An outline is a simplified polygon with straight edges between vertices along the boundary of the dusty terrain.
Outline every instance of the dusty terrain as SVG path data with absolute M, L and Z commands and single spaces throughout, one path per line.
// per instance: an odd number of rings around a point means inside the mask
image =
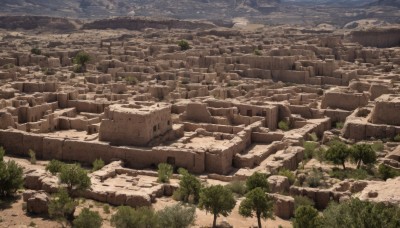
M 266 222 L 267 227 L 291 227 L 297 196 L 307 196 L 321 212 L 332 202 L 341 202 L 353 197 L 369 201 L 399 204 L 399 191 L 395 187 L 399 182 L 400 164 L 400 31 L 397 6 L 382 4 L 359 5 L 355 0 L 353 7 L 339 12 L 340 4 L 325 8 L 308 6 L 294 14 L 287 14 L 297 6 L 274 3 L 268 17 L 261 13 L 263 6 L 244 1 L 239 11 L 255 12 L 251 18 L 236 13 L 230 22 L 204 21 L 127 17 L 93 20 L 24 16 L 3 16 L 0 22 L 0 145 L 5 149 L 8 159 L 17 161 L 24 169 L 24 186 L 13 200 L 3 202 L 0 213 L 0 227 L 22 227 L 35 224 L 39 227 L 58 227 L 57 223 L 48 219 L 46 213 L 35 216 L 24 211 L 22 195 L 42 203 L 46 200 L 27 196 L 31 193 L 50 198 L 60 187 L 59 178 L 43 169 L 49 160 L 55 159 L 70 163 L 79 163 L 89 171 L 94 160 L 101 159 L 107 164 L 102 169 L 90 173 L 91 187 L 79 193 L 80 203 L 77 213 L 85 206 L 99 211 L 105 220 L 104 227 L 110 226 L 109 219 L 117 206 L 124 205 L 135 207 L 148 206 L 158 210 L 175 203 L 172 196 L 179 186 L 178 168 L 184 168 L 201 180 L 204 185 L 227 185 L 245 180 L 255 172 L 267 174 L 276 220 Z M 360 163 L 359 167 L 350 159 L 335 165 L 324 154 L 337 140 L 349 147 L 359 144 L 369 144 L 377 158 L 372 165 Z M 238 201 L 231 215 L 217 222 L 225 221 L 235 227 L 251 227 L 256 219 L 243 218 L 237 211 L 242 198 L 237 197 Z M 170 183 L 158 183 L 156 166 L 161 163 L 169 163 L 175 171 Z M 197 209 L 196 227 L 210 227 L 212 216 Z M 386 180 L 378 170 L 383 165 L 394 174 Z M 29 151 L 34 152 L 39 162 L 35 165 L 29 163 Z M 79 55 L 89 56 L 87 63 L 76 61 Z M 104 213 L 103 205 L 112 205 L 111 214 Z M 9 6 L 21 9 L 19 5 L 6 1 Z M 388 7 L 384 14 L 380 7 Z

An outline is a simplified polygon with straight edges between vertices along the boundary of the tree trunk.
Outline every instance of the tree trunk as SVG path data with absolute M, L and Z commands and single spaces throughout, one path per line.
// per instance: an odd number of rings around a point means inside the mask
M 361 161 L 360 159 L 357 163 L 357 169 L 359 169 L 361 165 Z
M 346 169 L 345 164 L 345 162 L 343 162 L 342 164 L 344 171 Z
M 213 227 L 214 228 L 216 228 L 216 226 L 217 214 L 214 214 Z
M 258 228 L 262 228 L 261 220 L 260 215 L 261 214 L 257 214 Z

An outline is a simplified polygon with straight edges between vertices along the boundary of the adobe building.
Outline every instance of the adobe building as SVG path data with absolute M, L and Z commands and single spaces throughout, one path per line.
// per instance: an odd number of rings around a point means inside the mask
M 128 146 L 145 146 L 153 139 L 164 134 L 172 129 L 171 112 L 171 105 L 164 103 L 159 103 L 155 104 L 147 103 L 137 103 L 135 104 L 114 104 L 105 109 L 104 115 L 104 119 L 101 121 L 99 133 L 99 140 L 109 142 L 113 145 Z

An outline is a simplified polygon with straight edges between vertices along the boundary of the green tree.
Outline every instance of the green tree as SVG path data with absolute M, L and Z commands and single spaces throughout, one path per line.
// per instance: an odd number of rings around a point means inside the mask
M 76 191 L 84 190 L 90 187 L 91 183 L 91 181 L 87 173 L 84 169 L 81 168 L 79 164 L 67 164 L 62 166 L 59 176 L 60 182 L 67 185 L 67 189 L 69 193 L 70 194 L 71 194 Z
M 342 165 L 344 170 L 346 168 L 345 163 L 351 152 L 351 151 L 347 145 L 339 141 L 332 141 L 328 150 L 326 151 L 325 156 L 327 160 L 332 162 L 337 165 Z
M 182 176 L 180 180 L 179 186 L 180 186 L 178 190 L 184 202 L 190 202 L 188 201 L 198 202 L 201 187 L 201 183 L 199 179 L 192 175 L 186 170 L 181 168 L 178 171 Z
M 293 223 L 293 227 L 296 228 L 314 228 L 319 226 L 319 216 L 318 211 L 313 207 L 308 205 L 306 206 L 299 206 L 295 211 L 295 217 Z
M 160 163 L 158 166 L 158 181 L 162 183 L 168 183 L 173 173 L 173 167 L 169 164 L 164 163 Z
M 67 190 L 63 188 L 60 188 L 50 201 L 48 207 L 49 216 L 54 219 L 55 219 L 61 223 L 70 221 L 73 219 L 73 215 L 76 208 L 77 204 L 68 194 Z
M 73 61 L 73 62 L 79 66 L 80 70 L 80 72 L 85 72 L 86 70 L 86 65 L 90 60 L 91 59 L 89 55 L 85 52 L 81 51 L 75 57 Z
M 258 187 L 262 188 L 265 192 L 269 191 L 269 186 L 267 178 L 267 175 L 263 173 L 256 172 L 251 175 L 251 176 L 247 178 L 246 182 L 247 190 L 250 191 Z
M 92 171 L 96 171 L 99 170 L 105 166 L 105 165 L 104 161 L 100 158 L 101 159 L 95 159 L 97 160 L 93 161 L 92 166 Z
M 167 207 L 157 213 L 159 219 L 159 223 L 160 227 L 177 228 L 187 228 L 191 226 L 194 222 L 196 218 L 196 208 L 192 206 L 187 207 L 180 204 L 175 204 L 175 205 Z
M 273 199 L 265 193 L 263 189 L 259 187 L 257 187 L 246 194 L 246 198 L 241 202 L 239 209 L 239 214 L 245 217 L 253 217 L 253 214 L 255 214 L 258 224 L 258 228 L 262 228 L 261 222 L 261 218 L 265 220 L 265 219 L 269 218 L 274 219 L 273 208 Z
M 128 206 L 120 206 L 115 214 L 112 216 L 110 221 L 112 225 L 118 228 L 130 228 L 134 227 L 147 228 L 151 228 L 158 227 L 158 220 L 157 216 L 152 209 L 147 207 L 143 207 L 136 209 L 134 209 Z
M 359 169 L 361 167 L 361 163 L 363 163 L 365 165 L 372 164 L 376 162 L 377 158 L 376 152 L 372 149 L 371 145 L 367 144 L 354 144 L 351 150 L 350 156 L 352 159 L 357 165 L 357 169 Z
M 347 201 L 339 204 L 330 204 L 327 209 L 324 210 L 323 215 L 321 219 L 321 227 L 328 228 L 346 228 L 351 227 L 374 228 L 396 228 L 400 227 L 400 209 L 398 206 L 386 205 L 383 203 L 375 203 L 366 201 L 362 201 L 356 198 Z
M 184 51 L 190 49 L 190 47 L 189 43 L 185 40 L 180 40 L 178 43 L 178 44 L 180 47 L 182 51 Z
M 73 227 L 78 228 L 100 228 L 102 224 L 102 219 L 99 213 L 98 212 L 90 211 L 88 208 L 84 208 L 78 216 L 73 222 Z
M 213 228 L 216 228 L 216 220 L 219 215 L 227 216 L 230 214 L 236 203 L 232 192 L 228 189 L 220 185 L 217 185 L 208 187 L 202 189 L 200 193 L 199 208 L 208 212 L 212 213 L 214 217 L 213 220 Z
M 23 170 L 15 161 L 11 160 L 12 161 L 4 162 L 5 161 L 0 161 L 0 197 L 3 196 L 8 196 L 14 193 L 22 186 L 23 182 Z
M 51 160 L 46 166 L 46 171 L 48 171 L 54 175 L 60 172 L 63 166 L 64 165 L 66 165 L 62 162 L 57 160 Z

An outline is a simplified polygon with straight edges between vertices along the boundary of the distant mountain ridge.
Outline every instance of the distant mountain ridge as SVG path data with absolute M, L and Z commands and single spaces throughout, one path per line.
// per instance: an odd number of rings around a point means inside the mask
M 31 15 L 50 16 L 80 18 L 104 18 L 112 16 L 130 16 L 134 15 L 139 16 L 164 17 L 183 19 L 223 19 L 249 15 L 253 16 L 262 15 L 274 11 L 276 7 L 288 5 L 295 3 L 301 4 L 320 5 L 327 4 L 348 7 L 368 4 L 385 5 L 399 5 L 400 0 L 67 0 L 1 0 L 0 14 L 5 15 Z

